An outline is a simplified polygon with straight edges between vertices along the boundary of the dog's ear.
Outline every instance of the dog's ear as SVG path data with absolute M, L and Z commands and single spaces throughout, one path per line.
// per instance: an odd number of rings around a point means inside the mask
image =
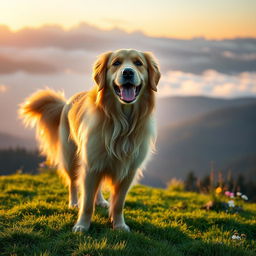
M 160 70 L 159 72 L 159 67 L 155 59 L 152 54 L 153 53 L 147 52 L 145 52 L 144 55 L 146 59 L 148 65 L 149 81 L 150 86 L 153 91 L 157 91 L 157 85 L 160 79 L 161 75 Z
M 112 53 L 113 52 L 106 52 L 99 56 L 99 57 L 95 63 L 93 69 L 93 78 L 96 83 L 98 86 L 98 91 L 102 90 L 105 86 L 106 78 L 106 73 L 107 63 L 109 58 Z

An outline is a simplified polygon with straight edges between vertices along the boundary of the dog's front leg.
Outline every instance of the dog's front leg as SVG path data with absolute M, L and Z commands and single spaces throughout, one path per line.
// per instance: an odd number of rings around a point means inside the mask
M 88 171 L 85 174 L 85 178 L 84 182 L 82 186 L 81 207 L 79 211 L 79 214 L 77 222 L 73 228 L 73 232 L 87 231 L 89 229 L 94 208 L 94 203 L 95 197 L 101 178 L 99 174 L 95 175 L 95 173 Z
M 135 173 L 135 171 L 128 175 L 130 176 L 125 178 L 120 182 L 118 183 L 114 186 L 114 192 L 112 196 L 110 212 L 110 215 L 113 222 L 113 228 L 127 231 L 131 231 L 128 225 L 126 225 L 123 214 L 123 210 L 125 201 L 126 195 L 133 180 Z

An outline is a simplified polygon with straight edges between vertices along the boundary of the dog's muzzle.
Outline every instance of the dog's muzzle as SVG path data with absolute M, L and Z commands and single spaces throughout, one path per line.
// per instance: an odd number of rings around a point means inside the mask
M 131 102 L 135 101 L 136 97 L 138 96 L 142 86 L 142 84 L 137 85 L 138 83 L 138 76 L 137 78 L 135 71 L 131 68 L 127 67 L 122 70 L 118 80 L 117 79 L 117 83 L 114 83 L 114 88 L 115 92 L 119 98 L 123 101 L 127 103 L 131 103 Z

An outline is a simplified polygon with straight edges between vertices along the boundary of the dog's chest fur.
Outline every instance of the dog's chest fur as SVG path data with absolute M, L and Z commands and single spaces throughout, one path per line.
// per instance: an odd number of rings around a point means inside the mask
M 89 169 L 94 170 L 99 172 L 102 171 L 113 178 L 119 180 L 124 178 L 131 171 L 133 171 L 141 167 L 150 150 L 153 137 L 153 125 L 149 119 L 141 129 L 141 131 L 137 131 L 136 128 L 129 134 L 130 129 L 133 124 L 128 122 L 127 128 L 120 123 L 112 121 L 107 126 L 107 127 L 102 124 L 97 124 L 102 127 L 99 131 L 92 129 L 88 134 L 88 139 L 85 146 L 86 148 L 86 159 Z M 144 135 L 138 137 L 138 132 L 140 132 Z
M 141 167 L 147 158 L 153 144 L 155 132 L 153 119 L 151 114 L 144 119 L 139 116 L 136 116 L 132 108 L 119 109 L 118 115 L 110 115 L 107 117 L 96 108 L 92 109 L 86 107 L 83 112 L 82 118 L 80 118 L 79 125 L 75 125 L 77 129 L 72 129 L 72 123 L 70 123 L 72 134 L 75 139 L 80 157 L 86 167 L 87 171 L 100 172 L 104 172 L 105 175 L 115 180 L 121 180 L 128 175 L 129 171 L 134 171 Z M 74 116 L 77 116 L 81 109 L 75 107 L 75 111 L 72 109 L 78 102 L 73 105 L 71 111 Z

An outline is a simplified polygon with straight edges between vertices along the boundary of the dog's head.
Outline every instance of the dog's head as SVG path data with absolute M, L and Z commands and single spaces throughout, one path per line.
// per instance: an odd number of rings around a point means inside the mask
M 157 91 L 157 85 L 160 78 L 160 74 L 158 66 L 156 62 L 151 53 L 145 53 L 134 50 L 128 49 L 124 49 L 113 52 L 108 52 L 101 55 L 97 61 L 94 66 L 94 70 L 93 77 L 95 81 L 98 86 L 98 91 L 105 90 L 109 90 L 120 102 L 124 104 L 128 104 L 135 103 L 139 98 L 142 93 L 146 90 L 150 90 Z

